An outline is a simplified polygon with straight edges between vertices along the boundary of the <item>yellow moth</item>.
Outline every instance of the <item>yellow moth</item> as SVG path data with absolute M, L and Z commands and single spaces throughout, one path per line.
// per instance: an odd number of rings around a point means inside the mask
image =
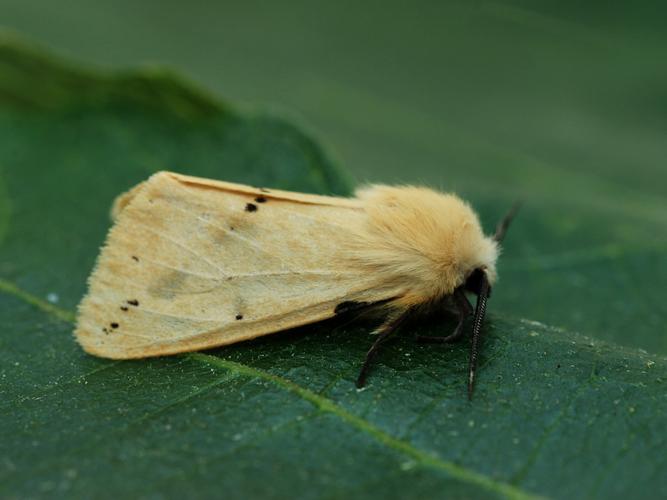
M 458 197 L 419 187 L 372 186 L 359 190 L 353 199 L 271 190 L 160 171 L 115 200 L 112 210 L 113 224 L 89 281 L 89 291 L 79 306 L 75 337 L 87 352 L 101 357 L 123 359 L 174 354 L 230 344 L 322 320 L 351 311 L 373 310 L 384 318 L 375 341 L 367 355 L 357 383 L 361 387 L 380 344 L 411 316 L 439 307 L 453 310 L 459 321 L 453 333 L 444 337 L 421 337 L 422 341 L 447 342 L 462 338 L 464 320 L 474 312 L 465 292 L 477 294 L 468 385 L 470 395 L 474 384 L 478 339 L 491 286 L 495 283 L 499 245 L 512 214 L 503 219 L 494 237 L 484 236 L 476 213 Z

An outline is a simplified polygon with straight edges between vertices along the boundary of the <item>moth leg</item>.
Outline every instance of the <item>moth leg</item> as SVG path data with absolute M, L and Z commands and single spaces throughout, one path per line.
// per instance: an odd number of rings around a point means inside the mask
M 452 295 L 457 310 L 457 314 L 459 319 L 458 323 L 453 332 L 447 336 L 426 336 L 416 335 L 416 341 L 427 343 L 451 343 L 460 340 L 463 336 L 464 332 L 463 327 L 465 319 L 473 313 L 473 308 L 465 294 L 462 288 L 457 288 Z
M 377 353 L 380 346 L 385 340 L 398 330 L 398 329 L 412 313 L 412 310 L 408 309 L 397 316 L 392 317 L 383 324 L 379 329 L 379 335 L 367 353 L 356 383 L 357 388 L 362 388 L 365 384 L 370 366 Z

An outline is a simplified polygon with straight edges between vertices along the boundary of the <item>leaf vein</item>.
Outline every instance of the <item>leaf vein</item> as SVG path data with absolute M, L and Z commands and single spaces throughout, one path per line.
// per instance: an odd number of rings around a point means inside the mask
M 199 353 L 192 353 L 187 356 L 191 359 L 214 366 L 223 368 L 253 378 L 265 380 L 311 403 L 322 412 L 333 414 L 347 424 L 372 437 L 382 445 L 411 457 L 423 466 L 446 472 L 451 476 L 464 482 L 470 483 L 512 499 L 533 499 L 540 498 L 511 485 L 491 478 L 435 456 L 423 450 L 416 448 L 409 443 L 392 436 L 369 422 L 349 412 L 332 401 L 313 392 L 287 379 L 256 368 L 210 355 Z
M 58 307 L 42 299 L 37 296 L 23 290 L 14 284 L 4 279 L 0 278 L 0 291 L 6 293 L 34 306 L 52 316 L 64 322 L 73 323 L 75 320 L 75 313 Z

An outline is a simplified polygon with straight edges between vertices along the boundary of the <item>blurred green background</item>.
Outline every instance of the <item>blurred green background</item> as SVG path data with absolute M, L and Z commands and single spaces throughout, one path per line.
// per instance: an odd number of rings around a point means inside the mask
M 479 209 L 488 230 L 514 200 L 525 200 L 525 209 L 508 238 L 500 269 L 504 290 L 494 298 L 493 310 L 541 321 L 627 345 L 667 354 L 663 284 L 667 278 L 667 202 L 667 40 L 664 3 L 544 1 L 378 2 L 325 2 L 93 1 L 0 0 L 1 24 L 81 62 L 108 69 L 155 63 L 171 65 L 227 101 L 254 109 L 270 109 L 304 126 L 357 181 L 420 182 L 461 193 Z
M 513 162 L 528 166 L 524 175 L 539 178 L 541 172 L 581 181 L 622 182 L 618 187 L 629 194 L 639 189 L 655 196 L 667 195 L 667 184 L 654 182 L 650 173 L 664 170 L 667 153 L 667 42 L 664 3 L 547 1 L 375 2 L 257 2 L 82 0 L 1 0 L 1 23 L 83 61 L 116 68 L 151 62 L 171 64 L 226 99 L 286 110 L 303 118 L 358 180 L 423 181 L 454 189 L 474 190 L 491 180 L 473 175 L 485 162 L 498 165 L 492 175 L 505 180 L 505 189 L 520 193 L 526 179 L 504 178 L 502 165 Z M 628 168 L 642 174 L 627 178 Z

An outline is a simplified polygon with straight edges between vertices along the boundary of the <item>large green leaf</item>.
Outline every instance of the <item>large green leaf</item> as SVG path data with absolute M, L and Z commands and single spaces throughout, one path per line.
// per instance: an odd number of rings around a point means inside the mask
M 4 328 L 0 337 L 0 497 L 170 497 L 193 496 L 338 498 L 348 495 L 389 498 L 458 497 L 651 498 L 667 495 L 665 440 L 667 360 L 505 314 L 497 298 L 487 325 L 478 388 L 472 403 L 465 398 L 466 344 L 449 347 L 417 345 L 405 334 L 384 350 L 365 390 L 357 392 L 352 381 L 370 341 L 365 327 L 325 323 L 205 353 L 117 363 L 85 355 L 71 337 L 73 310 L 85 289 L 85 281 L 108 226 L 108 206 L 115 195 L 159 169 L 298 190 L 344 194 L 350 187 L 313 142 L 282 120 L 240 113 L 217 102 L 173 75 L 158 72 L 103 75 L 74 68 L 7 40 L 0 47 L 0 315 Z M 494 295 L 521 285 L 534 304 L 553 312 L 558 296 L 551 283 L 516 273 Z M 537 239 L 560 227 L 555 216 L 545 228 L 529 218 L 522 224 Z M 408 328 L 437 332 L 452 325 L 436 322 Z M 592 294 L 595 317 L 604 322 L 605 304 Z M 638 297 L 623 297 L 633 312 L 644 307 Z M 484 209 L 501 212 L 501 203 L 489 195 Z M 650 272 L 651 259 L 637 263 L 638 271 Z M 572 264 L 560 259 L 565 271 Z

